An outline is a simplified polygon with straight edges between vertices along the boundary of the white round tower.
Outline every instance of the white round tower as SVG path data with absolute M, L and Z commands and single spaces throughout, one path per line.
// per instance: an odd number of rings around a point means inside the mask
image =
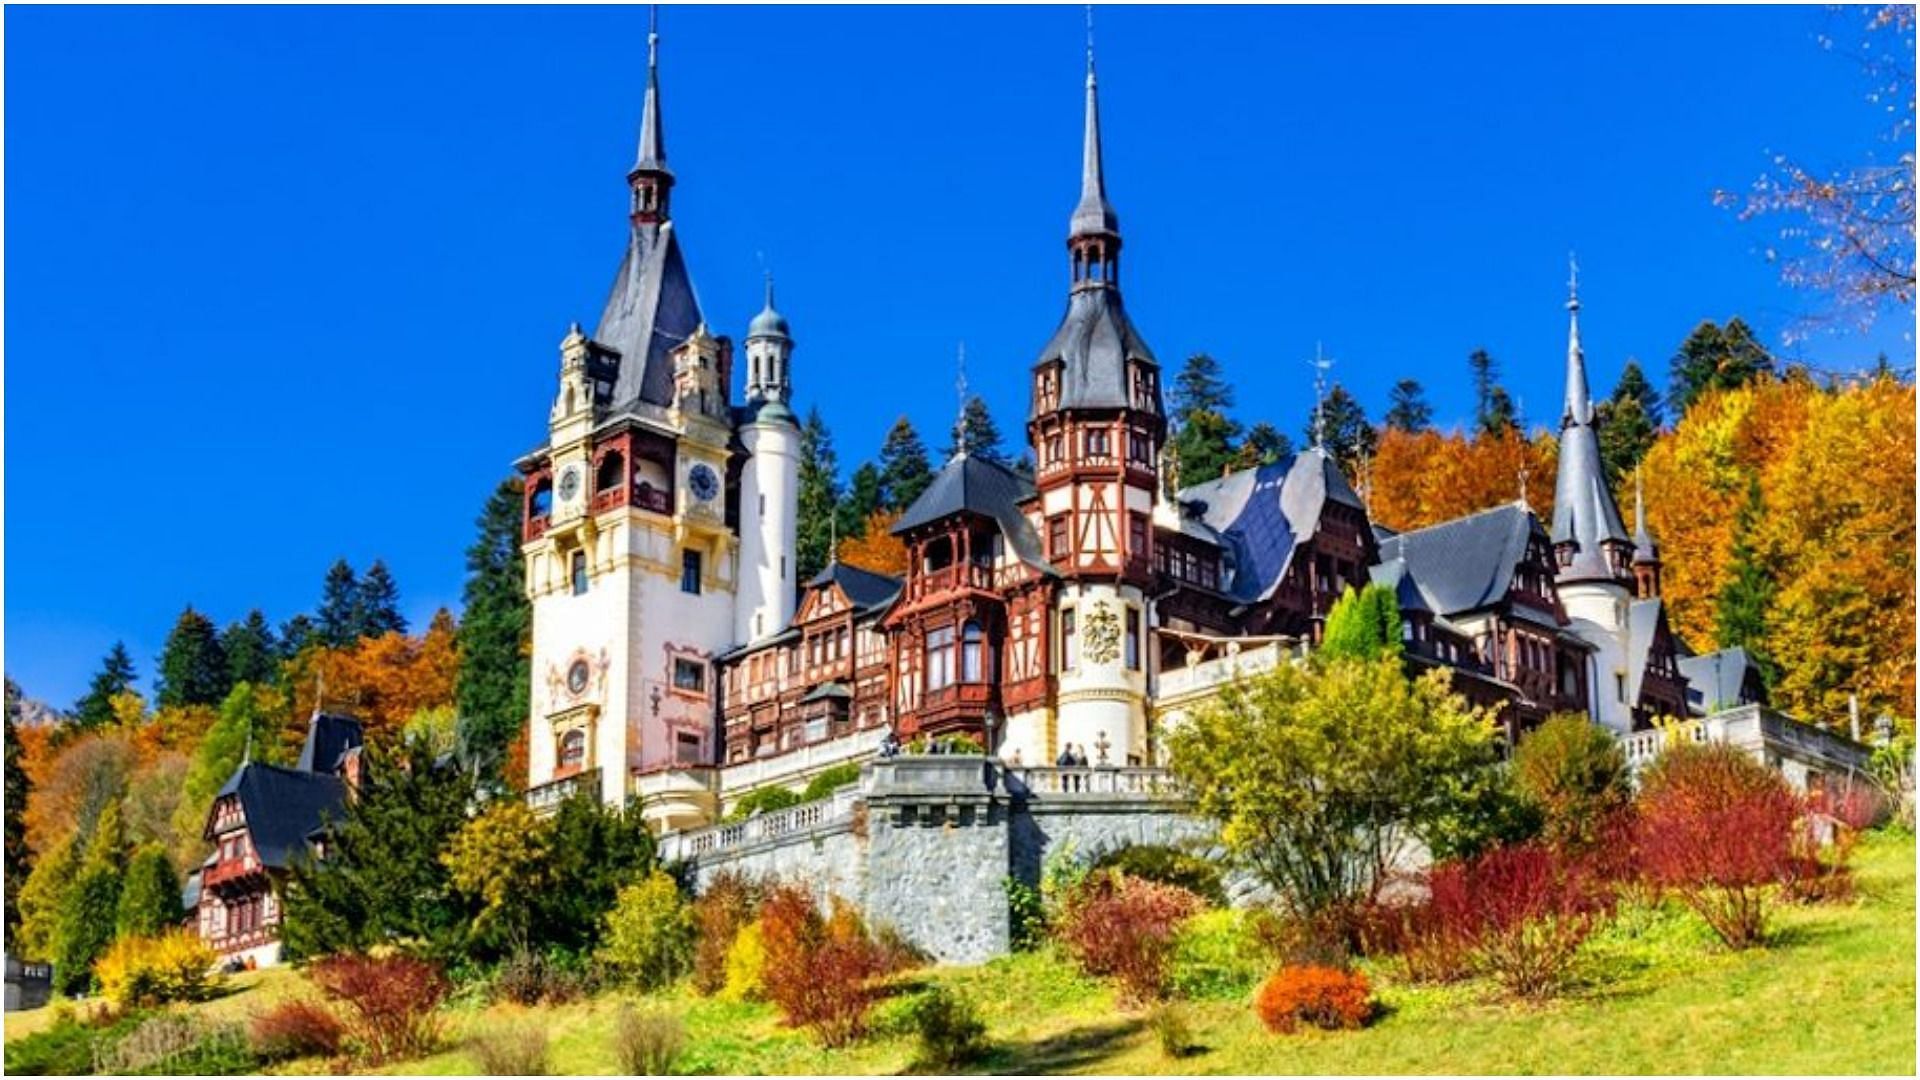
M 749 416 L 740 429 L 740 438 L 748 457 L 741 474 L 740 515 L 741 560 L 734 637 L 743 644 L 782 631 L 794 614 L 797 595 L 796 562 L 800 436 L 798 420 L 791 408 L 790 358 L 793 346 L 787 323 L 774 307 L 772 280 L 768 277 L 765 308 L 751 321 L 745 343 L 747 360 L 746 399 Z

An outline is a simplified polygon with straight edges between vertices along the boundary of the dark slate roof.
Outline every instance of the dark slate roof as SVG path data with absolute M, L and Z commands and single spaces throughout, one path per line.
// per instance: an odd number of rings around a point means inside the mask
M 1539 522 L 1524 505 L 1516 502 L 1424 528 L 1380 538 L 1380 562 L 1402 561 L 1430 610 L 1446 615 L 1472 611 L 1496 603 L 1509 591 L 1517 564 L 1525 557 L 1529 538 L 1541 531 Z
M 1664 622 L 1663 602 L 1656 597 L 1631 601 L 1628 611 L 1627 660 L 1629 702 L 1637 702 L 1652 647 Z
M 289 857 L 305 849 L 306 837 L 329 817 L 340 817 L 346 802 L 346 784 L 335 776 L 279 767 L 257 762 L 245 762 L 238 768 L 217 796 L 238 795 L 250 839 L 262 863 L 271 868 L 286 868 Z
M 1402 612 L 1423 612 L 1431 614 L 1432 610 L 1408 570 L 1404 559 L 1395 558 L 1374 564 L 1369 569 L 1370 582 L 1394 589 L 1398 606 Z
M 1631 542 L 1605 477 L 1578 328 L 1578 300 L 1569 300 L 1570 328 L 1566 375 L 1566 395 L 1559 446 L 1551 540 L 1555 545 L 1572 542 L 1578 546 L 1574 561 L 1557 575 L 1561 581 L 1610 579 L 1616 576 L 1601 551 L 1602 542 Z
M 1707 710 L 1750 703 L 1747 687 L 1749 675 L 1754 669 L 1753 661 L 1745 649 L 1737 646 L 1702 655 L 1680 658 L 1677 663 L 1682 676 L 1689 682 L 1689 702 Z
M 1038 537 L 1018 504 L 1033 495 L 1033 483 L 1004 465 L 965 452 L 950 460 L 934 477 L 927 488 L 906 510 L 890 531 L 897 535 L 964 511 L 995 519 L 1012 553 L 1029 565 L 1046 573 L 1055 572 L 1045 558 Z
M 1197 508 L 1201 521 L 1219 535 L 1228 563 L 1227 593 L 1243 603 L 1263 600 L 1271 596 L 1289 567 L 1294 550 L 1316 532 L 1326 502 L 1332 501 L 1365 510 L 1362 503 L 1330 456 L 1316 447 L 1282 461 L 1228 474 L 1220 479 L 1184 488 L 1176 496 L 1184 511 Z
M 1117 235 L 1119 231 L 1118 217 L 1107 198 L 1104 186 L 1096 81 L 1090 54 L 1086 83 L 1083 147 L 1083 168 L 1081 196 L 1070 221 L 1070 236 Z
M 593 338 L 598 342 L 621 353 L 619 372 L 608 410 L 617 413 L 641 402 L 664 407 L 672 403 L 673 375 L 669 353 L 686 340 L 704 320 L 671 222 L 637 224 L 630 228 L 630 241 Z
M 810 589 L 836 583 L 856 608 L 865 611 L 889 604 L 898 593 L 902 583 L 899 579 L 841 563 L 837 559 L 807 584 Z
M 1126 366 L 1130 357 L 1158 365 L 1151 351 L 1130 322 L 1117 287 L 1083 288 L 1070 294 L 1067 312 L 1036 360 L 1036 368 L 1060 361 L 1063 365 L 1058 408 L 1112 409 L 1132 406 Z M 1157 396 L 1152 409 L 1157 414 L 1164 412 Z M 1033 412 L 1039 412 L 1037 399 Z
M 362 728 L 358 720 L 348 716 L 316 712 L 310 720 L 309 729 L 296 768 L 306 772 L 336 773 L 347 752 L 363 745 L 364 739 Z

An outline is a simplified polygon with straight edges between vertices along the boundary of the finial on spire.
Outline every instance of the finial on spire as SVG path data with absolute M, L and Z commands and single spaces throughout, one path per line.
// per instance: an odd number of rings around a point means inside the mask
M 1569 251 L 1569 275 L 1568 286 L 1569 290 L 1568 309 L 1577 311 L 1579 307 L 1578 290 L 1578 268 L 1577 259 L 1574 253 Z
M 968 398 L 967 391 L 965 343 L 963 339 L 958 342 L 957 351 L 957 371 L 956 386 L 957 412 L 954 433 L 956 457 L 965 457 L 968 451 L 968 429 L 966 411 Z
M 1332 361 L 1325 358 L 1322 343 L 1316 341 L 1316 355 L 1311 364 L 1315 369 L 1315 407 L 1313 429 L 1313 448 L 1324 451 L 1324 420 L 1325 374 L 1333 365 Z
M 658 26 L 658 5 L 649 5 L 649 33 L 648 37 L 649 53 L 649 68 L 657 66 Z
M 1095 84 L 1094 36 L 1094 13 L 1092 4 L 1086 4 L 1085 8 L 1086 24 L 1086 42 L 1087 78 L 1089 87 Z
M 768 269 L 764 272 L 765 284 L 765 308 L 769 310 L 775 310 L 774 295 L 774 279 L 772 270 Z
M 1075 246 L 1090 246 L 1092 250 L 1075 252 L 1075 286 L 1110 283 L 1117 266 L 1119 239 L 1118 219 L 1105 194 L 1092 37 L 1092 7 L 1087 6 L 1087 64 L 1083 145 L 1082 187 L 1079 200 L 1070 221 L 1069 243 Z

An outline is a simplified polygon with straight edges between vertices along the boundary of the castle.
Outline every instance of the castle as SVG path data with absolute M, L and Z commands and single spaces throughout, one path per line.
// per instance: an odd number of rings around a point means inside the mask
M 529 799 L 541 807 L 586 784 L 611 803 L 638 797 L 650 820 L 669 832 L 708 824 L 744 792 L 770 785 L 796 787 L 829 766 L 871 758 L 883 740 L 967 735 L 1004 763 L 1047 766 L 1071 745 L 1097 766 L 1157 764 L 1160 731 L 1205 694 L 1209 662 L 1313 645 L 1331 606 L 1346 589 L 1379 581 L 1400 597 L 1410 664 L 1452 669 L 1457 690 L 1496 707 L 1511 737 L 1554 711 L 1580 711 L 1624 738 L 1663 716 L 1683 717 L 1749 701 L 1755 684 L 1722 676 L 1739 654 L 1693 659 L 1669 628 L 1660 597 L 1661 557 L 1638 512 L 1629 533 L 1603 471 L 1580 334 L 1577 291 L 1570 297 L 1565 399 L 1553 520 L 1543 523 L 1521 501 L 1406 534 L 1378 527 L 1333 459 L 1317 445 L 1284 460 L 1169 491 L 1161 365 L 1123 304 L 1121 222 L 1105 191 L 1096 77 L 1089 49 L 1079 198 L 1068 221 L 1066 311 L 1031 364 L 1031 478 L 961 449 L 893 527 L 911 557 L 903 580 L 836 563 L 808 582 L 795 575 L 800 430 L 792 407 L 795 338 L 768 285 L 765 307 L 745 327 L 743 393 L 735 397 L 736 349 L 701 309 L 675 234 L 654 35 L 630 194 L 627 247 L 597 327 L 565 336 L 546 443 L 524 457 L 526 586 L 533 608 Z M 1694 689 L 1684 670 L 1715 672 Z

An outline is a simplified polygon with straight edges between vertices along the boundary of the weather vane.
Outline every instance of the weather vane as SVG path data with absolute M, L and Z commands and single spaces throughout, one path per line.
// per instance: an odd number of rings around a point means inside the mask
M 1333 362 L 1325 357 L 1322 344 L 1316 341 L 1316 355 L 1311 364 L 1315 369 L 1315 406 L 1313 438 L 1315 449 L 1324 449 L 1324 419 L 1325 373 L 1333 366 Z

